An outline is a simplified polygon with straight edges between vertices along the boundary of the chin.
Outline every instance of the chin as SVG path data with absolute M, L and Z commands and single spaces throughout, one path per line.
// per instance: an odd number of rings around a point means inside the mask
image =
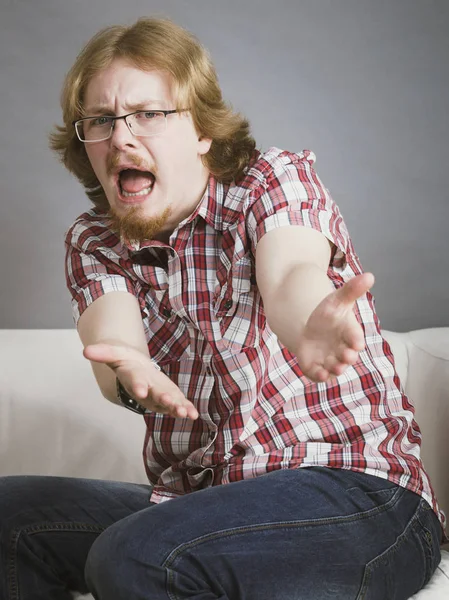
M 171 214 L 170 206 L 163 211 L 155 214 L 151 209 L 151 205 L 142 202 L 140 203 L 127 204 L 124 208 L 119 202 L 119 208 L 112 206 L 109 212 L 111 220 L 110 228 L 131 241 L 143 242 L 153 239 L 166 229 L 168 220 Z

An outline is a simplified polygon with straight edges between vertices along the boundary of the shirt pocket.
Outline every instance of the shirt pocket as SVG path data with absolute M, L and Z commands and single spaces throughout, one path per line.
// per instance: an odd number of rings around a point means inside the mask
M 222 341 L 230 352 L 237 353 L 259 346 L 260 338 L 260 328 L 266 323 L 260 305 L 260 298 L 256 284 L 253 264 L 249 253 L 231 265 L 226 279 L 222 285 L 218 285 L 215 291 L 213 306 L 215 320 L 218 322 Z
M 190 355 L 190 336 L 185 324 L 176 313 L 172 310 L 168 301 L 168 291 L 146 288 L 142 293 L 140 305 L 144 328 L 148 342 L 148 347 L 151 358 L 161 366 L 172 363 Z

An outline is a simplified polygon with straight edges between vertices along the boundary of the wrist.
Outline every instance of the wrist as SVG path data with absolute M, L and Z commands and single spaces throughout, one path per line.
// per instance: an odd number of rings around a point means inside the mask
M 117 398 L 120 404 L 126 408 L 138 414 L 144 415 L 147 411 L 147 409 L 134 399 L 130 395 L 121 383 L 118 377 L 116 379 L 116 390 Z

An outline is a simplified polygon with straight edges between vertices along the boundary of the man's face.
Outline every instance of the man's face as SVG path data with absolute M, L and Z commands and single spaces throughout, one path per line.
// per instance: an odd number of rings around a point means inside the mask
M 133 238 L 141 241 L 149 236 L 165 239 L 183 219 L 191 214 L 200 200 L 206 188 L 209 174 L 200 157 L 209 151 L 211 139 L 199 138 L 189 112 L 167 115 L 166 131 L 150 137 L 134 137 L 124 120 L 116 120 L 110 140 L 85 144 L 86 151 L 94 171 L 103 188 L 116 222 L 125 234 L 140 232 Z M 85 116 L 109 115 L 114 116 L 126 114 L 135 110 L 172 110 L 177 106 L 172 95 L 171 75 L 161 71 L 142 71 L 124 60 L 118 59 L 91 79 L 87 86 L 85 97 Z M 137 168 L 120 174 L 125 167 L 129 169 Z

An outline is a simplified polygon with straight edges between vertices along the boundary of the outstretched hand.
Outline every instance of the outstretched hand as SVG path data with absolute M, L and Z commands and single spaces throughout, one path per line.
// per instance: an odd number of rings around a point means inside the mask
M 354 307 L 356 300 L 365 294 L 374 284 L 374 277 L 370 272 L 357 276 L 345 283 L 342 287 L 328 295 L 315 309 L 310 316 L 304 328 L 295 353 L 300 367 L 305 376 L 316 382 L 323 382 L 334 376 L 341 375 L 349 366 L 354 364 L 358 359 L 359 354 L 365 347 L 364 331 L 357 320 L 354 311 Z
M 169 414 L 174 417 L 183 418 L 197 419 L 199 415 L 193 404 L 188 400 L 177 386 L 163 373 L 157 370 L 149 357 L 134 348 L 103 343 L 85 346 L 83 354 L 86 358 L 92 361 L 105 364 L 111 368 L 131 397 L 145 407 L 154 412 L 165 414 Z

